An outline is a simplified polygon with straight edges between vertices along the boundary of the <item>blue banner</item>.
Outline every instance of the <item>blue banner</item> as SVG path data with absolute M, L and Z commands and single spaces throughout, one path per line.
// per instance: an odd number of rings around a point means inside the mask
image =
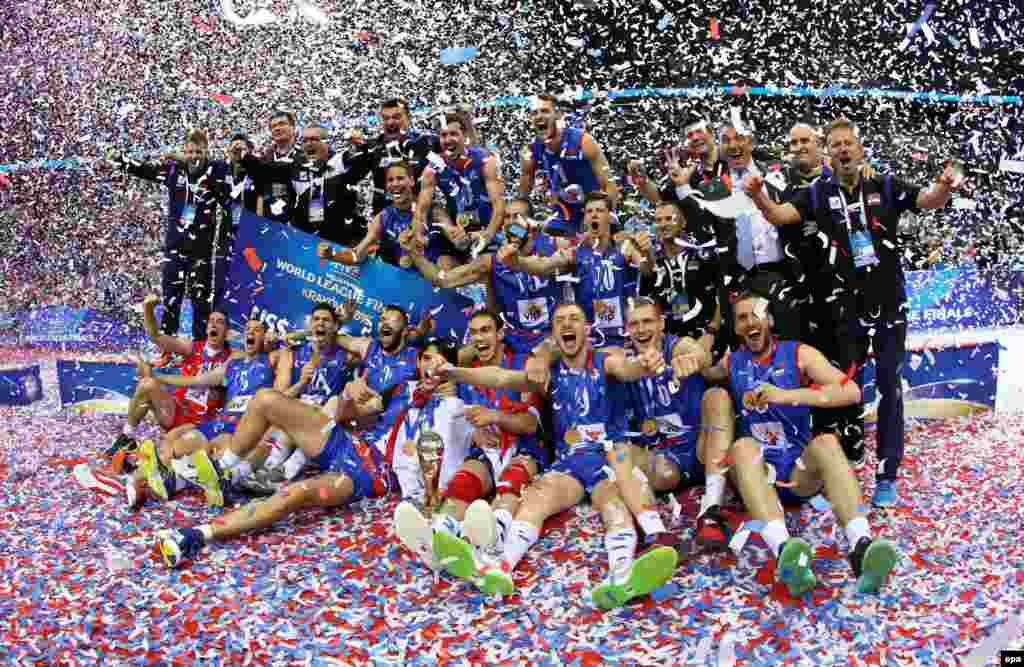
M 90 309 L 78 309 L 65 306 L 47 306 L 17 315 L 18 321 L 18 342 L 23 345 L 79 350 L 118 350 L 139 348 L 148 340 L 142 328 L 129 325 L 124 320 Z
M 999 357 L 999 344 L 994 341 L 962 346 L 922 350 L 908 350 L 903 368 L 903 395 L 906 417 L 933 417 L 960 416 L 994 410 L 996 404 Z M 867 420 L 875 421 L 880 397 L 875 386 L 875 364 L 873 360 L 866 365 L 863 378 L 863 391 Z
M 272 331 L 280 334 L 305 327 L 313 305 L 322 301 L 338 306 L 353 297 L 358 307 L 357 316 L 344 329 L 353 335 L 371 335 L 384 305 L 395 304 L 404 308 L 415 324 L 429 311 L 435 322 L 437 335 L 448 336 L 461 340 L 474 302 L 450 290 L 437 290 L 413 269 L 403 270 L 372 257 L 360 266 L 347 266 L 322 261 L 317 255 L 317 247 L 321 240 L 317 237 L 245 212 L 242 217 L 234 254 L 228 276 L 225 297 L 233 329 L 241 330 L 249 317 L 257 317 L 266 322 Z
M 43 394 L 40 373 L 40 366 L 36 364 L 28 367 L 4 370 L 0 370 L 0 405 L 15 405 L 22 406 L 31 404 L 41 399 Z
M 134 364 L 122 364 L 118 363 L 57 360 L 57 374 L 62 407 L 66 409 L 88 410 L 97 412 L 127 414 L 129 402 L 138 381 Z
M 972 266 L 960 266 L 936 271 L 912 271 L 906 273 L 907 289 L 910 305 L 908 325 L 911 330 L 957 329 L 1011 326 L 1019 322 L 1024 304 L 1024 272 L 980 272 Z

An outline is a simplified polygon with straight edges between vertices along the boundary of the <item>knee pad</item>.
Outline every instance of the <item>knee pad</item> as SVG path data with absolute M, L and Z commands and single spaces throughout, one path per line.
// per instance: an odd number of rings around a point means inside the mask
M 505 495 L 509 494 L 519 497 L 524 487 L 529 483 L 531 476 L 529 470 L 522 463 L 512 463 L 503 472 L 496 486 L 496 495 Z
M 483 482 L 474 474 L 466 470 L 458 470 L 449 481 L 443 496 L 467 503 L 471 503 L 483 497 Z

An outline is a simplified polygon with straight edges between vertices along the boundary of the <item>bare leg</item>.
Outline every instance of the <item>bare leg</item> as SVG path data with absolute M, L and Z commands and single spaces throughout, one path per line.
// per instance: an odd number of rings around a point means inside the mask
M 651 453 L 638 446 L 622 443 L 618 443 L 611 455 L 611 466 L 615 473 L 617 490 L 615 496 L 626 505 L 634 515 L 649 511 L 657 512 L 657 504 L 647 475 L 644 471 L 652 457 Z M 597 497 L 595 488 L 594 507 L 598 507 Z M 634 468 L 641 469 L 641 475 L 634 474 Z M 635 461 L 643 461 L 642 465 L 635 465 Z
M 295 485 L 289 486 L 267 500 L 254 502 L 233 511 L 211 524 L 212 540 L 223 540 L 245 533 L 269 527 L 287 516 L 300 510 L 311 507 L 336 507 L 344 504 L 353 494 L 353 483 L 346 475 L 330 473 L 318 476 Z
M 794 492 L 802 496 L 814 495 L 819 489 L 822 481 L 836 515 L 842 525 L 854 518 L 865 516 L 862 505 L 862 496 L 856 476 L 853 472 L 837 438 L 830 433 L 814 438 L 804 451 L 801 457 L 805 468 L 795 467 L 790 481 L 795 484 Z
M 148 377 L 140 380 L 130 401 L 128 412 L 128 423 L 130 427 L 134 428 L 142 421 L 151 408 L 154 410 L 156 420 L 163 428 L 168 429 L 173 425 L 176 408 L 175 397 L 167 391 L 165 387 L 154 379 Z
M 288 398 L 279 392 L 269 389 L 261 389 L 251 401 L 236 429 L 230 445 L 230 451 L 239 454 L 247 452 L 260 442 L 269 427 L 275 426 L 285 432 L 296 446 L 301 448 L 304 453 L 311 458 L 318 455 L 327 439 L 325 428 L 332 420 L 320 410 L 295 399 Z
M 742 438 L 733 445 L 731 452 L 734 464 L 730 471 L 743 499 L 744 503 L 754 519 L 765 521 L 782 520 L 783 514 L 777 493 L 769 482 L 761 449 L 752 438 Z
M 702 430 L 698 442 L 698 460 L 704 464 L 706 475 L 722 474 L 725 468 L 725 459 L 734 437 L 735 421 L 733 404 L 728 392 L 719 387 L 713 387 L 706 391 L 702 400 Z

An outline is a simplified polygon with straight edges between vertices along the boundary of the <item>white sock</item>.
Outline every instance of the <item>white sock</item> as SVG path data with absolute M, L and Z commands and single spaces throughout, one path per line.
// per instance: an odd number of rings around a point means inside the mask
M 432 528 L 435 532 L 440 531 L 446 532 L 456 537 L 461 536 L 461 523 L 453 515 L 445 513 L 441 513 L 434 516 L 432 522 Z
M 640 512 L 637 516 L 637 521 L 648 537 L 665 532 L 666 529 L 658 511 L 654 509 Z
M 724 494 L 725 482 L 725 476 L 721 473 L 716 473 L 707 475 L 704 493 L 702 497 L 700 510 L 698 516 L 702 516 L 710 507 L 717 505 L 721 505 Z
M 494 511 L 494 515 L 496 526 L 496 533 L 495 546 L 499 551 L 503 551 L 506 539 L 514 519 L 511 513 L 505 509 L 499 509 Z
M 127 422 L 126 422 L 124 426 L 122 431 L 123 435 L 128 436 L 126 437 L 134 438 L 135 432 L 136 427 Z
M 625 529 L 609 532 L 605 536 L 605 544 L 609 559 L 609 574 L 614 578 L 624 577 L 633 563 L 638 539 L 637 533 L 633 526 Z
M 225 450 L 221 455 L 219 460 L 222 470 L 229 470 L 233 468 L 241 462 L 240 458 L 237 454 L 230 450 Z
M 267 438 L 271 447 L 271 451 L 264 464 L 267 468 L 277 467 L 283 465 L 293 450 L 290 440 L 286 434 L 278 429 L 274 429 Z
M 767 522 L 761 532 L 762 537 L 768 544 L 774 556 L 778 555 L 780 546 L 787 541 L 790 536 L 783 520 L 781 518 Z
M 204 524 L 197 527 L 196 529 L 202 534 L 204 542 L 209 542 L 213 539 L 212 528 L 209 524 Z
M 301 449 L 296 448 L 284 463 L 284 470 L 286 479 L 291 480 L 297 476 L 305 466 L 309 460 Z
M 539 540 L 539 529 L 524 521 L 514 520 L 510 525 L 506 535 L 503 553 L 504 559 L 508 564 L 510 569 L 514 569 L 530 547 Z
M 871 531 L 866 517 L 861 516 L 854 518 L 847 522 L 845 529 L 846 534 L 849 544 L 850 551 L 853 551 L 861 538 L 866 537 L 871 538 Z

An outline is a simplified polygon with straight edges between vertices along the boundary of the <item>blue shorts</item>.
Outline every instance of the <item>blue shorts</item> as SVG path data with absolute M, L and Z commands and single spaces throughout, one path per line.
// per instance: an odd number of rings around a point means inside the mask
M 202 434 L 208 442 L 212 442 L 217 436 L 225 434 L 231 435 L 235 432 L 237 425 L 237 421 L 233 418 L 218 417 L 213 419 L 208 420 L 196 425 L 195 430 Z
M 646 446 L 650 453 L 656 456 L 662 455 L 679 469 L 681 479 L 680 484 L 684 486 L 702 486 L 705 482 L 705 469 L 704 464 L 700 462 L 697 455 L 696 436 L 682 438 L 677 442 L 655 446 Z
M 578 447 L 561 455 L 550 467 L 549 471 L 563 473 L 577 480 L 583 487 L 586 494 L 590 495 L 599 483 L 608 479 L 608 458 L 603 446 L 599 444 L 583 447 Z
M 364 498 L 384 496 L 389 488 L 387 472 L 384 467 L 384 457 L 375 446 L 355 437 L 340 425 L 335 425 L 321 452 L 313 460 L 324 473 L 335 473 L 347 476 L 353 483 L 353 493 L 348 502 L 355 502 Z
M 790 482 L 797 461 L 802 455 L 804 447 L 790 447 L 785 449 L 768 449 L 763 452 L 765 462 L 775 468 L 777 481 Z M 785 505 L 801 504 L 808 501 L 814 494 L 806 497 L 798 495 L 788 488 L 775 485 L 780 501 Z

